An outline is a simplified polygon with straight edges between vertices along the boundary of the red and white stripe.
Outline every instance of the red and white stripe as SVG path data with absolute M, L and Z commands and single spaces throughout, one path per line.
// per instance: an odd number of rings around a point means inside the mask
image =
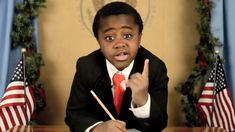
M 32 90 L 30 87 L 26 87 L 24 92 L 24 85 L 22 81 L 13 81 L 15 82 L 11 82 L 8 86 L 0 104 L 0 129 L 1 131 L 5 131 L 15 126 L 26 125 L 27 123 L 27 121 L 29 121 L 34 109 L 34 99 L 33 95 Z M 26 93 L 26 97 L 25 95 Z M 26 108 L 25 106 L 26 104 Z M 26 113 L 25 111 L 26 109 Z
M 231 98 L 226 88 L 216 94 L 215 93 L 213 98 L 213 95 L 214 83 L 210 82 L 207 82 L 205 86 L 203 91 L 199 99 L 198 106 L 199 104 L 200 108 L 204 113 L 204 117 L 206 117 L 208 125 L 208 126 L 219 127 L 223 128 L 228 131 L 233 131 L 235 128 L 235 113 L 233 104 L 231 100 Z

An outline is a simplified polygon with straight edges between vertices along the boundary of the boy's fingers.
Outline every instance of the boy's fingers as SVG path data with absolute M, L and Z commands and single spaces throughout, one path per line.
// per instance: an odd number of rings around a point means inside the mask
M 144 78 L 148 78 L 149 72 L 149 59 L 146 59 L 144 62 L 144 66 L 142 74 L 144 77 Z

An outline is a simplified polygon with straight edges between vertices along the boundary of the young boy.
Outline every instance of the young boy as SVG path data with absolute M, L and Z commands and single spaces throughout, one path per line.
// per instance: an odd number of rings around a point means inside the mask
M 93 32 L 101 48 L 86 56 L 79 58 L 77 62 L 76 71 L 73 82 L 70 95 L 67 106 L 65 122 L 69 126 L 71 131 L 75 131 L 80 132 L 84 131 L 91 132 L 122 132 L 132 128 L 145 132 L 152 131 L 156 132 L 162 130 L 166 127 L 168 118 L 167 113 L 167 100 L 168 92 L 167 87 L 168 81 L 167 70 L 163 61 L 162 61 L 140 45 L 143 26 L 142 20 L 138 12 L 134 8 L 127 4 L 122 2 L 112 2 L 101 8 L 96 14 L 93 25 Z M 116 86 L 113 85 L 113 75 L 116 73 L 125 77 L 124 90 L 124 94 L 122 95 L 121 108 L 115 108 L 116 103 L 113 103 L 114 99 Z M 109 116 L 92 95 L 90 92 L 92 90 L 96 94 L 114 117 L 116 120 L 111 120 Z

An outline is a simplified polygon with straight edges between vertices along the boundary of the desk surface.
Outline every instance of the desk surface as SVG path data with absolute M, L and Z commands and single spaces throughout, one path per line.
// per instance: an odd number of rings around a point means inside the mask
M 66 126 L 61 126 L 47 125 L 49 126 L 43 125 L 44 126 L 39 125 L 37 126 L 17 126 L 7 131 L 10 132 L 27 132 L 25 131 L 30 132 L 70 132 L 68 127 Z M 204 127 L 196 127 L 192 128 L 188 127 L 168 127 L 162 131 L 165 132 L 227 132 L 222 129 L 218 128 Z

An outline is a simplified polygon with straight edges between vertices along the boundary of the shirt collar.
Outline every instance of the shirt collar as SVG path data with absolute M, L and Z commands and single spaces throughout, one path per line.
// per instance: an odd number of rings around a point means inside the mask
M 124 75 L 126 80 L 128 79 L 131 71 L 133 67 L 134 61 L 134 60 L 131 62 L 129 66 L 124 69 L 125 70 L 120 71 L 106 59 L 106 63 L 107 69 L 111 82 L 111 84 L 113 84 L 112 79 L 113 75 L 118 72 L 120 72 Z

